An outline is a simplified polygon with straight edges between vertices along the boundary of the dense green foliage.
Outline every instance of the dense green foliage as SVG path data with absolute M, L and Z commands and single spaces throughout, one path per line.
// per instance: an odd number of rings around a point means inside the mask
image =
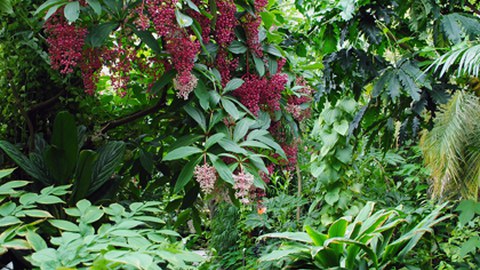
M 478 269 L 480 265 L 480 202 L 480 154 L 479 136 L 480 92 L 480 5 L 476 1 L 304 0 L 277 1 L 255 0 L 5 0 L 0 2 L 0 94 L 4 100 L 0 108 L 0 267 L 12 262 L 15 268 L 62 269 Z

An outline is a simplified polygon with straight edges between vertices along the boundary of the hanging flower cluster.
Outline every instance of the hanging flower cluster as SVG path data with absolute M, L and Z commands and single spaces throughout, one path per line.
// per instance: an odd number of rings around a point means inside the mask
M 118 41 L 119 42 L 110 49 L 105 51 L 103 55 L 103 59 L 105 63 L 109 68 L 111 74 L 110 78 L 112 83 L 112 88 L 122 95 L 126 95 L 127 85 L 130 79 L 130 72 L 132 68 L 132 63 L 137 61 L 137 57 L 135 52 L 133 48 L 125 46 L 122 46 L 122 42 Z
M 232 93 L 239 99 L 241 103 L 249 109 L 254 115 L 258 115 L 261 106 L 264 111 L 274 112 L 280 110 L 280 100 L 282 96 L 282 93 L 288 80 L 288 75 L 281 73 L 274 74 L 269 80 L 267 77 L 261 77 L 255 74 L 246 73 L 242 78 L 245 82 L 241 86 Z
M 261 46 L 259 38 L 259 30 L 262 20 L 260 16 L 260 12 L 264 10 L 265 6 L 268 4 L 268 0 L 256 0 L 254 4 L 255 8 L 255 15 L 247 13 L 244 19 L 245 21 L 243 24 L 245 31 L 247 39 L 247 44 L 250 49 L 255 52 L 256 55 L 260 57 L 263 56 L 263 52 Z
M 83 58 L 82 62 L 80 66 L 82 73 L 82 79 L 84 84 L 85 92 L 86 93 L 92 96 L 95 92 L 96 86 L 99 80 L 98 73 L 102 66 L 101 55 L 103 50 L 96 48 L 86 48 L 83 52 Z
M 195 75 L 191 74 L 190 79 L 186 82 L 182 83 L 178 77 L 174 78 L 173 81 L 174 88 L 178 91 L 177 93 L 177 97 L 179 98 L 183 98 L 184 100 L 188 100 L 189 95 L 194 89 L 197 86 L 198 80 Z
M 135 11 L 137 14 L 137 18 L 134 22 L 136 26 L 137 25 L 138 28 L 144 31 L 148 29 L 150 25 L 150 21 L 148 17 L 145 13 L 145 1 L 143 0 L 141 4 L 135 9 Z
M 219 70 L 222 80 L 222 86 L 224 86 L 231 80 L 232 76 L 232 72 L 233 72 L 237 69 L 238 65 L 238 58 L 234 58 L 232 59 L 229 55 L 226 49 L 222 48 L 217 52 L 216 63 L 217 69 Z
M 296 80 L 296 85 L 303 87 L 296 91 L 300 96 L 295 96 L 293 95 L 289 97 L 286 108 L 287 112 L 291 113 L 295 120 L 300 121 L 310 117 L 310 108 L 306 106 L 306 109 L 302 109 L 302 105 L 309 103 L 312 99 L 313 92 L 314 90 L 308 85 L 303 77 L 298 77 Z
M 200 185 L 201 190 L 206 194 L 210 194 L 213 191 L 217 177 L 215 168 L 206 163 L 203 166 L 197 165 L 194 170 L 194 176 L 196 180 Z
M 266 111 L 270 111 L 272 112 L 280 110 L 280 101 L 282 94 L 283 90 L 285 90 L 285 86 L 288 81 L 288 76 L 283 73 L 277 73 L 271 77 L 267 84 L 267 87 L 263 88 L 260 95 L 260 103 L 264 105 Z
M 255 115 L 259 115 L 260 111 L 268 113 L 273 121 L 269 131 L 285 152 L 288 158 L 283 158 L 276 154 L 272 155 L 278 162 L 282 169 L 293 170 L 296 164 L 298 148 L 287 125 L 282 126 L 285 120 L 283 113 L 291 114 L 295 120 L 301 121 L 310 115 L 304 104 L 311 101 L 312 89 L 308 87 L 303 78 L 297 78 L 296 85 L 304 86 L 296 90 L 296 95 L 289 95 L 285 90 L 290 78 L 283 70 L 286 60 L 282 58 L 273 63 L 273 56 L 264 52 L 259 35 L 262 21 L 260 13 L 264 11 L 269 0 L 254 0 L 254 14 L 247 12 L 237 12 L 237 7 L 233 0 L 215 0 L 216 10 L 202 0 L 191 0 L 203 13 L 199 13 L 192 5 L 178 0 L 138 0 L 138 4 L 116 30 L 117 40 L 108 48 L 84 48 L 86 29 L 67 23 L 62 14 L 56 14 L 45 24 L 52 61 L 52 66 L 64 73 L 70 73 L 76 65 L 80 65 L 86 93 L 94 93 L 101 67 L 109 68 L 113 88 L 125 95 L 133 69 L 138 72 L 133 75 L 142 77 L 138 81 L 144 84 L 149 84 L 149 88 L 169 70 L 175 70 L 176 75 L 173 79 L 173 87 L 178 98 L 187 100 L 203 76 L 203 70 L 199 68 L 196 77 L 192 71 L 197 61 L 209 69 L 216 69 L 220 73 L 221 83 L 224 87 L 233 77 L 243 78 L 243 84 L 231 93 L 249 110 Z M 243 169 L 253 170 L 255 164 L 245 163 L 233 174 L 235 196 L 242 203 L 247 204 L 254 198 L 265 196 L 265 191 L 254 186 L 254 176 Z M 204 194 L 209 194 L 222 185 L 216 185 L 217 171 L 210 165 L 205 163 L 194 168 L 194 176 Z M 235 52 L 231 46 L 236 38 L 236 31 L 242 35 L 236 42 L 241 43 L 245 42 L 248 49 L 246 53 Z M 151 31 L 157 45 L 140 34 L 132 38 L 131 22 L 135 25 L 133 31 Z M 259 171 L 260 177 L 268 184 L 275 165 L 267 162 L 268 173 Z M 179 25 L 179 21 L 185 14 L 194 20 L 193 25 L 186 27 Z M 244 162 L 241 156 L 235 158 L 222 156 L 221 159 L 227 164 Z M 224 119 L 226 127 L 234 129 L 238 119 Z M 205 54 L 200 54 L 200 44 L 207 46 Z M 205 12 L 212 13 L 214 9 L 214 24 Z M 264 68 L 259 67 L 258 58 L 263 62 Z M 158 47 L 166 53 L 156 54 Z M 145 49 L 144 43 L 154 50 Z M 205 85 L 212 86 L 208 80 Z
M 211 28 L 210 23 L 211 25 L 211 20 L 206 16 L 205 15 L 194 10 L 187 10 L 187 12 L 186 12 L 188 15 L 199 23 L 202 33 L 202 37 L 203 43 L 208 43 L 210 40 Z M 192 1 L 197 7 L 203 5 L 202 0 L 192 0 Z M 204 8 L 205 12 L 210 12 L 209 7 L 207 6 L 205 7 Z
M 217 18 L 215 29 L 215 33 L 214 33 L 217 44 L 221 47 L 225 48 L 234 40 L 235 36 L 234 30 L 238 23 L 238 21 L 235 16 L 236 10 L 236 6 L 233 0 L 219 0 L 217 3 L 217 9 L 219 14 Z
M 237 97 L 243 105 L 249 109 L 254 115 L 258 115 L 260 100 L 260 95 L 261 91 L 267 87 L 267 82 L 266 78 L 263 78 L 255 74 L 246 73 L 242 78 L 244 82 L 241 86 L 233 92 L 233 95 Z
M 253 185 L 254 180 L 254 176 L 251 174 L 242 170 L 237 174 L 233 175 L 234 180 L 234 184 L 233 188 L 236 190 L 235 195 L 235 196 L 240 202 L 244 204 L 248 204 L 250 201 L 249 197 L 250 191 Z
M 48 19 L 44 25 L 45 32 L 48 34 L 47 41 L 49 48 L 49 54 L 52 68 L 60 71 L 60 73 L 65 74 L 72 73 L 74 68 L 79 64 L 82 58 L 82 51 L 87 33 L 87 29 L 85 28 L 74 25 L 67 22 L 63 15 L 63 8 L 58 10 Z
M 171 30 L 177 28 L 175 13 L 175 6 L 178 1 L 176 0 L 146 0 L 147 9 L 152 19 L 153 25 L 155 29 L 160 36 L 168 36 L 171 34 Z
M 158 34 L 163 37 L 165 44 L 164 44 L 166 51 L 172 55 L 171 60 L 177 72 L 175 88 L 178 92 L 178 96 L 187 99 L 190 92 L 196 87 L 197 81 L 191 72 L 193 68 L 196 55 L 199 53 L 200 47 L 199 41 L 185 29 L 181 28 L 176 22 L 175 7 L 178 1 L 176 0 L 146 0 L 146 3 L 153 22 L 154 27 Z

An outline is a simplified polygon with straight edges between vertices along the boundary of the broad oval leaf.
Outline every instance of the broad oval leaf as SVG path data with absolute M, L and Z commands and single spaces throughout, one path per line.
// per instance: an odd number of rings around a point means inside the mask
M 78 19 L 80 12 L 80 3 L 77 1 L 73 1 L 75 2 L 69 2 L 64 8 L 64 14 L 66 19 L 70 22 L 74 22 Z
M 203 151 L 202 150 L 196 147 L 188 146 L 184 146 L 175 149 L 169 152 L 163 159 L 163 161 L 167 161 L 181 159 L 190 156 L 194 154 L 200 153 Z
M 227 92 L 235 90 L 242 86 L 242 85 L 244 82 L 244 80 L 237 78 L 233 78 L 233 79 L 229 81 L 226 85 L 224 89 L 224 92 Z

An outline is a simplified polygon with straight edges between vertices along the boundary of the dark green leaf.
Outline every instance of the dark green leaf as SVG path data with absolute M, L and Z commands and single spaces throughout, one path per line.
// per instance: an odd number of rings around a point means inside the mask
M 204 146 L 206 150 L 207 149 L 211 147 L 211 146 L 217 143 L 223 138 L 225 137 L 225 134 L 223 133 L 218 133 L 208 137 L 208 139 L 206 141 Z
M 98 157 L 94 164 L 93 172 L 92 177 L 92 183 L 89 189 L 87 196 L 94 192 L 104 184 L 110 178 L 122 161 L 125 150 L 125 143 L 118 141 L 112 141 L 114 142 L 109 142 L 99 149 L 98 153 Z
M 209 153 L 208 152 L 208 156 L 213 164 L 219 175 L 224 181 L 233 185 L 234 181 L 231 170 L 229 168 L 219 157 L 213 154 Z
M 184 146 L 175 149 L 169 152 L 163 159 L 163 161 L 166 161 L 180 159 L 190 156 L 194 154 L 200 153 L 203 151 L 202 150 L 196 147 L 188 146 Z
M 112 22 L 107 22 L 94 27 L 94 28 L 90 30 L 87 39 L 93 47 L 98 47 L 102 46 L 113 30 L 115 30 L 119 25 L 118 23 Z
M 239 41 L 234 40 L 228 48 L 228 50 L 235 54 L 242 54 L 246 52 L 247 50 L 247 46 Z
M 94 11 L 97 15 L 101 15 L 102 11 L 102 9 L 101 4 L 97 1 L 99 0 L 87 0 L 87 2 L 89 5 Z
M 240 114 L 237 108 L 234 103 L 229 100 L 225 98 L 222 98 L 221 101 L 223 106 L 225 110 L 230 116 L 236 120 L 240 117 Z
M 160 46 L 158 42 L 155 38 L 150 31 L 146 31 L 138 30 L 134 27 L 135 28 L 132 28 L 135 33 L 142 41 L 143 42 L 156 53 L 158 54 L 162 54 L 162 51 Z
M 12 144 L 6 141 L 0 141 L 0 148 L 21 168 L 28 174 L 34 178 L 40 181 L 46 185 L 52 184 L 51 180 L 46 173 L 36 166 L 36 164 L 32 162 Z
M 204 115 L 202 111 L 201 111 L 197 108 L 190 105 L 186 105 L 184 108 L 185 111 L 197 122 L 204 132 L 206 132 L 207 131 L 206 120 Z
M 192 179 L 194 170 L 197 165 L 199 164 L 203 157 L 201 156 L 200 156 L 196 158 L 193 158 L 185 165 L 180 173 L 178 178 L 175 184 L 174 191 L 174 193 L 178 193 L 181 189 L 182 190 L 185 185 Z
M 88 191 L 91 184 L 93 171 L 94 163 L 97 157 L 97 153 L 93 151 L 89 150 L 82 150 L 80 153 L 78 163 L 76 170 L 76 176 L 74 181 L 73 186 L 72 202 L 76 202 L 86 197 Z
M 0 13 L 5 13 L 12 14 L 13 12 L 12 3 L 11 5 L 11 0 L 3 0 L 1 1 L 0 2 Z
M 259 75 L 260 76 L 264 76 L 265 72 L 265 65 L 261 58 L 260 60 L 257 56 L 253 55 L 254 63 L 255 63 L 255 67 Z

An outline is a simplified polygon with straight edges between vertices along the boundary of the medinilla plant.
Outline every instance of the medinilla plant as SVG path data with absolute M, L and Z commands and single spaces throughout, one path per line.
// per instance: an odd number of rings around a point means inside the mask
M 55 118 L 50 145 L 41 137 L 37 135 L 34 152 L 29 153 L 28 157 L 13 145 L 6 141 L 0 141 L 0 148 L 28 174 L 44 186 L 53 185 L 60 185 L 71 184 L 73 193 L 69 200 L 73 204 L 79 200 L 91 195 L 105 184 L 110 178 L 122 161 L 125 145 L 123 142 L 114 141 L 108 142 L 96 151 L 85 149 L 81 150 L 85 140 L 85 126 L 76 127 L 73 116 L 67 112 L 59 112 Z
M 433 233 L 432 227 L 451 216 L 447 215 L 439 217 L 446 204 L 439 206 L 417 223 L 406 226 L 407 220 L 403 217 L 406 215 L 398 209 L 374 211 L 374 203 L 369 201 L 355 218 L 347 217 L 340 218 L 328 227 L 327 233 L 322 233 L 309 226 L 305 227 L 306 232 L 297 232 L 273 233 L 264 235 L 260 238 L 271 238 L 284 239 L 279 249 L 261 257 L 261 261 L 278 261 L 288 268 L 303 269 L 385 269 L 402 262 L 406 255 L 412 252 L 424 234 L 428 232 Z
M 188 194 L 189 202 L 182 202 L 183 208 L 191 206 L 199 194 L 221 193 L 227 190 L 243 203 L 251 201 L 250 189 L 263 188 L 262 176 L 268 175 L 273 165 L 279 163 L 292 168 L 296 160 L 297 145 L 293 139 L 298 133 L 298 122 L 308 116 L 308 105 L 313 91 L 304 80 L 292 72 L 286 52 L 282 50 L 283 33 L 278 30 L 284 20 L 271 11 L 277 4 L 264 0 L 249 1 L 237 0 L 204 1 L 200 0 L 86 1 L 49 0 L 36 9 L 45 19 L 44 29 L 48 44 L 51 67 L 68 77 L 75 76 L 75 70 L 80 70 L 86 94 L 97 96 L 106 91 L 115 92 L 122 96 L 135 97 L 135 92 L 142 92 L 151 108 L 130 114 L 129 120 L 149 115 L 168 125 L 162 137 L 160 156 L 166 168 L 162 173 L 170 178 L 174 193 Z M 101 88 L 98 83 L 104 73 L 101 69 L 108 69 L 107 87 Z M 98 132 L 106 132 L 117 125 L 109 125 Z

